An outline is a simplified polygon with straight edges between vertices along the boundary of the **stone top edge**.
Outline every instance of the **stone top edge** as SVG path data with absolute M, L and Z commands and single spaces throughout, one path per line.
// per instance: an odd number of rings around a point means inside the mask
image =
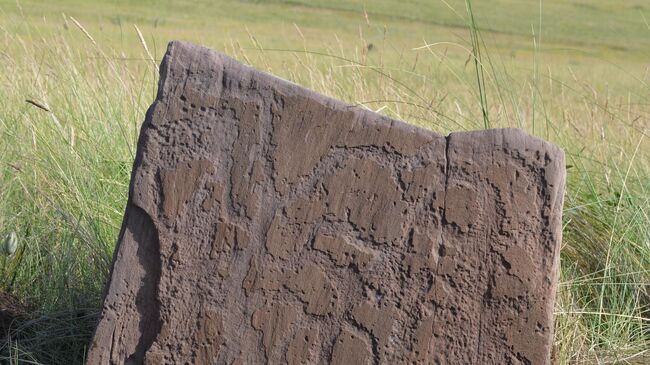
M 435 138 L 445 138 L 445 137 L 433 131 L 362 108 L 318 93 L 295 83 L 244 64 L 226 55 L 212 49 L 185 41 L 177 40 L 171 40 L 168 45 L 167 50 L 161 63 L 158 92 L 156 100 L 160 101 L 164 96 L 166 89 L 167 74 L 172 66 L 174 58 L 195 54 L 212 59 L 213 62 L 224 67 L 232 67 L 254 73 L 267 82 L 275 85 L 283 91 L 295 94 L 305 94 L 332 108 L 353 111 L 362 115 L 389 122 L 391 126 L 409 130 L 416 133 L 425 134 Z M 508 146 L 512 148 L 524 148 L 529 146 L 546 151 L 557 160 L 564 161 L 564 152 L 560 147 L 528 133 L 518 128 L 495 128 L 470 131 L 451 132 L 446 138 L 453 144 L 453 141 L 476 144 L 480 143 L 484 144 Z
M 448 139 L 454 143 L 461 143 L 482 144 L 502 146 L 517 149 L 533 148 L 544 151 L 557 160 L 564 160 L 564 152 L 559 146 L 540 138 L 530 134 L 519 128 L 507 127 L 509 128 L 498 128 L 457 132 L 453 132 L 448 135 Z

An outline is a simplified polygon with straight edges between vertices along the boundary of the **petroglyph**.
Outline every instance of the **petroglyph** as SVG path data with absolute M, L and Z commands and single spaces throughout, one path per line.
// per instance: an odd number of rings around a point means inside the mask
M 101 316 L 88 356 L 88 364 L 309 364 L 549 364 L 552 340 L 553 304 L 557 284 L 564 177 L 564 155 L 557 147 L 513 129 L 455 133 L 445 137 L 317 94 L 241 64 L 219 53 L 183 42 L 171 42 L 163 61 L 158 94 L 142 126 L 126 211 Z

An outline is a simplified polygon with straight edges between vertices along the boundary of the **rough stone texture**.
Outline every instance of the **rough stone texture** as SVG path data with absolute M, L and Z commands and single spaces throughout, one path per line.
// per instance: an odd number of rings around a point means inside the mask
M 560 149 L 513 129 L 455 133 L 446 137 L 341 103 L 245 66 L 216 52 L 186 43 L 172 42 L 162 63 L 158 98 L 149 110 L 141 132 L 125 216 L 101 318 L 90 349 L 88 364 L 258 364 L 262 363 L 317 364 L 548 364 L 552 340 L 552 310 L 557 281 L 564 179 L 564 157 Z

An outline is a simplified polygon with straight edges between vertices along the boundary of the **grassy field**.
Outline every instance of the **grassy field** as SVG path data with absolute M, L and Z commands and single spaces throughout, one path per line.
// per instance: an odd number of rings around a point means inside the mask
M 0 235 L 16 233 L 19 245 L 15 255 L 0 257 L 0 292 L 10 293 L 31 306 L 26 318 L 13 324 L 9 339 L 0 345 L 0 361 L 10 363 L 81 364 L 95 321 L 123 212 L 139 126 L 156 90 L 157 66 L 170 39 L 183 39 L 210 46 L 245 62 L 328 95 L 443 133 L 489 127 L 515 126 L 562 146 L 567 154 L 568 187 L 565 200 L 561 287 L 557 298 L 554 360 L 560 364 L 650 364 L 650 165 L 648 135 L 650 124 L 650 4 L 645 0 L 547 0 L 539 1 L 503 0 L 475 1 L 469 14 L 465 0 L 363 1 L 322 0 L 254 1 L 192 1 L 114 0 L 99 4 L 82 0 L 41 1 L 0 1 Z

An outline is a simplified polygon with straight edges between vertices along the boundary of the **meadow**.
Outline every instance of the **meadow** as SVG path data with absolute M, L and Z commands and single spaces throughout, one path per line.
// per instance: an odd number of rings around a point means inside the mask
M 30 306 L 25 318 L 13 324 L 8 339 L 0 344 L 1 363 L 82 364 L 97 316 L 123 214 L 139 127 L 157 89 L 157 68 L 169 40 L 182 39 L 209 46 L 253 66 L 325 94 L 445 134 L 452 131 L 515 126 L 561 146 L 567 155 L 567 190 L 565 198 L 560 286 L 557 299 L 554 362 L 558 364 L 650 364 L 650 166 L 648 134 L 650 130 L 650 4 L 645 0 L 488 0 L 345 1 L 341 0 L 201 1 L 110 0 L 100 3 L 78 0 L 42 1 L 0 1 L 0 238 L 14 232 L 19 240 L 16 253 L 0 257 L 0 293 L 9 293 Z

